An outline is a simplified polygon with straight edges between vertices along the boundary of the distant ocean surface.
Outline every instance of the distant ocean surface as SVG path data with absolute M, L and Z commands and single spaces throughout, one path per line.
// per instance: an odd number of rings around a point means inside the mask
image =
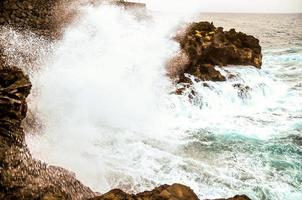
M 301 31 L 302 27 L 302 14 L 201 14 L 200 19 L 202 20 L 213 21 L 217 26 L 221 26 L 226 29 L 235 28 L 239 31 L 253 35 L 260 39 L 262 47 L 265 49 L 279 48 L 282 47 L 290 48 L 301 47 L 302 37 Z
M 253 35 L 260 39 L 263 50 L 263 65 L 261 70 L 246 66 L 226 67 L 228 71 L 237 74 L 239 78 L 217 83 L 208 82 L 206 87 L 200 82 L 193 85 L 197 93 L 193 100 L 184 95 L 172 95 L 173 87 L 165 75 L 165 63 L 179 47 L 166 35 L 171 35 L 174 27 L 167 27 L 175 19 L 155 16 L 152 23 L 140 21 L 116 8 L 106 7 L 85 8 L 83 19 L 67 29 L 63 40 L 54 46 L 54 56 L 41 68 L 46 70 L 31 75 L 35 91 L 39 91 L 37 96 L 32 97 L 30 108 L 38 111 L 45 123 L 43 133 L 36 136 L 28 136 L 27 141 L 34 156 L 51 164 L 59 165 L 75 172 L 80 180 L 94 189 L 104 192 L 117 187 L 130 192 L 137 192 L 152 188 L 161 184 L 178 182 L 190 186 L 202 199 L 209 198 L 231 197 L 237 194 L 245 194 L 254 200 L 302 200 L 302 14 L 285 15 L 245 14 L 202 14 L 197 18 L 203 21 L 213 21 L 215 26 L 222 26 L 227 30 L 231 28 Z M 241 84 L 250 88 L 244 95 L 239 95 L 239 91 L 231 85 Z

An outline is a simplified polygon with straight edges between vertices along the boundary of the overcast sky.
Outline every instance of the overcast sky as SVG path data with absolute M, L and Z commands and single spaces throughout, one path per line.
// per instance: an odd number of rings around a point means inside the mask
M 250 12 L 275 13 L 291 13 L 295 12 L 302 13 L 302 0 L 136 0 L 142 2 L 146 2 L 148 7 L 153 10 L 170 11 L 183 11 L 187 12 L 191 11 L 214 12 L 247 12 L 252 13 Z M 136 1 L 132 0 L 130 1 Z

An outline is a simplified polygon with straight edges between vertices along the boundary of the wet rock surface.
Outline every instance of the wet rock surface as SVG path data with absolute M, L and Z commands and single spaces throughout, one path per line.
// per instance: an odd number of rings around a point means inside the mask
M 191 23 L 188 28 L 182 33 L 177 35 L 175 39 L 180 45 L 182 58 L 186 58 L 184 63 L 180 63 L 184 66 L 178 66 L 178 74 L 172 74 L 172 78 L 177 78 L 179 83 L 186 83 L 191 81 L 184 75 L 186 73 L 192 75 L 200 80 L 207 81 L 225 81 L 226 77 L 219 72 L 215 67 L 216 66 L 220 67 L 230 65 L 236 65 L 253 66 L 257 68 L 261 68 L 262 60 L 261 47 L 259 43 L 259 40 L 252 36 L 241 32 L 236 32 L 234 28 L 228 31 L 224 31 L 222 27 L 215 27 L 212 23 L 206 22 Z

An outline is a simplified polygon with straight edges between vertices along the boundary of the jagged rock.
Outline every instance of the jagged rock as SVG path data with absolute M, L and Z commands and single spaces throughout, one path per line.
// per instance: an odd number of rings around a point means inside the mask
M 171 74 L 172 78 L 177 78 L 179 83 L 190 82 L 190 80 L 183 75 L 186 73 L 193 75 L 200 80 L 209 81 L 225 81 L 226 79 L 219 71 L 214 68 L 215 66 L 240 65 L 251 65 L 260 68 L 262 64 L 261 46 L 259 44 L 259 40 L 252 36 L 240 32 L 236 32 L 234 28 L 225 32 L 222 27 L 216 28 L 212 23 L 207 22 L 191 23 L 184 33 L 177 35 L 174 39 L 180 43 L 181 53 L 186 55 L 187 59 L 183 66 L 178 67 L 178 74 Z
M 190 188 L 180 184 L 174 184 L 170 186 L 168 185 L 163 185 L 154 189 L 155 190 L 149 191 L 148 191 L 134 195 L 132 194 L 128 194 L 120 190 L 116 189 L 109 192 L 99 197 L 96 197 L 90 200 L 198 200 L 198 198 L 196 194 Z
M 195 193 L 189 187 L 179 184 L 174 184 L 172 185 L 163 185 L 156 188 L 154 190 L 136 194 L 136 195 L 132 194 L 128 194 L 118 189 L 111 190 L 111 191 L 101 196 L 90 199 L 91 200 L 199 200 L 199 199 Z M 234 197 L 227 199 L 216 199 L 219 200 L 250 200 L 247 196 L 243 195 L 238 195 Z
M 30 94 L 31 85 L 29 78 L 25 76 L 21 70 L 15 67 L 5 67 L 0 59 L 0 133 L 0 199 L 10 200 L 21 199 L 19 200 L 48 199 L 56 200 L 85 199 L 95 196 L 95 193 L 83 185 L 76 179 L 74 174 L 62 168 L 52 166 L 48 166 L 44 163 L 34 160 L 31 156 L 24 141 L 25 135 L 21 125 L 22 120 L 25 118 L 27 110 L 26 97 Z

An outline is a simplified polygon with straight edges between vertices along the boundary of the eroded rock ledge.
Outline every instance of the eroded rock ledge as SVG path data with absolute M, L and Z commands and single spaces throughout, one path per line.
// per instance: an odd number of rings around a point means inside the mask
M 175 40 L 180 43 L 181 52 L 170 64 L 170 69 L 178 69 L 176 70 L 170 70 L 170 75 L 173 79 L 177 79 L 177 83 L 187 83 L 191 81 L 185 77 L 185 73 L 193 75 L 198 79 L 204 81 L 225 81 L 226 77 L 222 75 L 219 71 L 215 69 L 215 65 L 220 67 L 230 65 L 253 66 L 257 68 L 261 68 L 262 62 L 261 46 L 258 39 L 253 36 L 245 34 L 241 32 L 236 32 L 234 28 L 228 31 L 224 31 L 222 27 L 215 27 L 213 23 L 205 22 L 191 23 L 186 30 L 175 37 Z

